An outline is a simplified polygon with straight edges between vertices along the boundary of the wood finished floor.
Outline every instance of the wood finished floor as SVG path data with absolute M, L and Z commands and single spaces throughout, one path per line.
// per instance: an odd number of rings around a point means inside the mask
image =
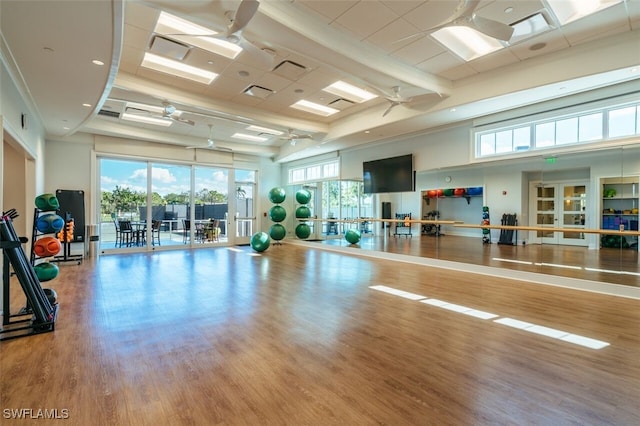
M 450 235 L 439 237 L 415 235 L 411 237 L 377 236 L 372 237 L 364 236 L 358 246 L 364 250 L 371 250 L 438 259 L 456 262 L 547 274 L 580 279 L 639 287 L 640 283 L 640 260 L 638 250 L 628 249 L 604 248 L 597 250 L 591 250 L 585 247 L 544 244 L 531 244 L 523 246 L 502 245 L 495 243 L 483 245 L 480 238 L 463 237 Z M 350 246 L 343 237 L 319 241 L 323 244 L 343 246 Z M 522 262 L 529 262 L 529 264 L 508 262 L 512 260 Z M 629 272 L 621 275 L 620 271 Z M 567 266 L 571 268 L 557 266 Z
M 630 425 L 640 425 L 640 301 L 403 263 L 350 256 L 284 243 L 257 256 L 249 247 L 102 256 L 79 265 L 61 265 L 59 278 L 44 284 L 58 291 L 60 310 L 55 332 L 0 342 L 0 361 L 2 425 L 45 424 L 96 425 Z M 370 289 L 374 285 L 382 285 L 607 342 L 611 345 L 598 351 Z M 28 421 L 6 418 L 10 409 L 66 409 L 69 419 Z M 13 308 L 23 307 L 18 285 L 13 283 Z

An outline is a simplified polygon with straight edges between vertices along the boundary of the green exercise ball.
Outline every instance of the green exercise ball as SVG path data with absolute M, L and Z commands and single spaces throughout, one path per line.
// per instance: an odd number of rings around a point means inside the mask
M 279 241 L 283 239 L 286 235 L 286 230 L 284 226 L 278 223 L 271 225 L 269 232 L 270 237 L 275 241 Z
M 296 210 L 296 218 L 308 218 L 311 216 L 311 212 L 310 209 L 306 206 L 299 206 Z
M 301 224 L 298 224 L 295 230 L 295 233 L 297 237 L 301 239 L 305 239 L 309 237 L 311 232 L 311 230 L 308 224 L 304 223 L 299 223 Z
M 270 245 L 270 239 L 268 234 L 264 232 L 258 232 L 253 235 L 251 239 L 250 244 L 253 249 L 258 252 L 262 252 L 266 250 Z
M 309 203 L 311 199 L 311 192 L 305 189 L 301 189 L 296 192 L 296 201 L 301 204 L 305 204 Z
M 359 242 L 361 237 L 361 233 L 357 230 L 353 229 L 348 229 L 345 234 L 345 238 L 348 242 L 352 244 L 356 244 Z
M 35 204 L 36 208 L 42 211 L 53 211 L 58 210 L 60 206 L 59 201 L 55 195 L 50 193 L 46 193 L 40 195 L 35 198 Z
M 43 282 L 52 280 L 58 276 L 59 270 L 58 266 L 51 263 L 45 262 L 34 266 L 34 270 L 39 281 Z
M 272 203 L 278 204 L 284 202 L 284 201 L 286 197 L 286 193 L 284 189 L 280 187 L 273 187 L 269 192 L 269 198 Z
M 286 217 L 286 211 L 283 207 L 279 205 L 274 205 L 269 211 L 269 216 L 272 221 L 277 222 L 282 222 Z

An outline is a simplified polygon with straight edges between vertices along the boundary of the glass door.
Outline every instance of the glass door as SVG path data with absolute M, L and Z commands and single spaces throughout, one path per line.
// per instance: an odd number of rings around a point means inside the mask
M 256 192 L 256 174 L 254 170 L 235 169 L 235 212 L 232 216 L 235 229 L 235 244 L 249 244 L 255 228 L 255 221 L 256 221 L 254 197 Z
M 532 233 L 535 237 L 530 241 L 545 244 L 559 244 L 587 246 L 585 235 L 581 230 L 585 228 L 586 219 L 587 187 L 586 182 L 554 183 L 531 183 L 530 193 L 534 195 L 531 204 L 533 210 L 531 216 L 535 221 L 534 227 L 549 229 L 533 231 Z M 572 228 L 576 231 L 555 232 L 556 228 Z

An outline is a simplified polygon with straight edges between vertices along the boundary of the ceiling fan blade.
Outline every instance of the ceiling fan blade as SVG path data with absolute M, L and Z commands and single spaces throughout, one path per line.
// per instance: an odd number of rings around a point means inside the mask
M 270 68 L 273 66 L 275 58 L 275 54 L 272 54 L 268 51 L 261 49 L 257 46 L 252 43 L 242 36 L 240 36 L 239 43 L 240 47 L 244 50 L 250 55 L 258 59 L 262 63 L 266 66 Z
M 514 31 L 514 28 L 501 22 L 484 18 L 474 14 L 468 24 L 468 26 L 490 37 L 504 41 L 509 41 Z
M 400 104 L 397 102 L 391 102 L 389 106 L 385 111 L 382 116 L 384 117 L 394 108 Z
M 256 0 L 242 0 L 235 14 L 233 21 L 229 27 L 227 31 L 228 35 L 234 34 L 242 30 L 246 27 L 257 11 L 260 3 Z

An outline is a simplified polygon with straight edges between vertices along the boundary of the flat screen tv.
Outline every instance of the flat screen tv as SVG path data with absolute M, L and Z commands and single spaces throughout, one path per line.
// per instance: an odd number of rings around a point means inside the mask
M 413 155 L 409 154 L 401 156 L 371 161 L 363 162 L 363 171 L 364 193 L 368 194 L 415 191 L 414 182 Z

